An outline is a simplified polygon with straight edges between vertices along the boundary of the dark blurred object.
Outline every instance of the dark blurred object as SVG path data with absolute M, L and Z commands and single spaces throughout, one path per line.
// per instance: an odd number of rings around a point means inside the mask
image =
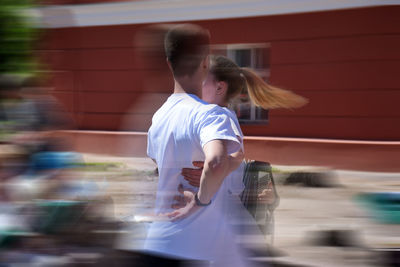
M 294 172 L 289 175 L 284 182 L 284 185 L 289 185 L 298 184 L 307 187 L 339 187 L 339 184 L 336 177 L 333 173 L 334 172 L 326 171 L 317 171 L 313 172 Z
M 128 267 L 134 266 L 137 267 L 182 267 L 203 267 L 208 265 L 208 263 L 204 261 L 189 260 L 172 258 L 162 255 L 146 253 L 142 252 L 130 251 L 119 251 L 115 253 L 115 261 L 113 266 Z
M 389 267 L 399 267 L 400 265 L 400 248 L 380 248 L 378 249 L 374 249 L 373 252 L 373 257 L 374 261 L 376 264 L 376 266 Z
M 322 230 L 318 231 L 310 232 L 308 237 L 312 245 L 322 246 L 345 247 L 366 248 L 362 241 L 360 233 L 354 230 Z
M 258 247 L 250 248 L 246 249 L 246 251 L 250 257 L 256 258 L 257 257 L 266 257 L 270 258 L 285 257 L 289 255 L 288 253 L 281 249 L 271 246 L 267 246 L 265 247 Z

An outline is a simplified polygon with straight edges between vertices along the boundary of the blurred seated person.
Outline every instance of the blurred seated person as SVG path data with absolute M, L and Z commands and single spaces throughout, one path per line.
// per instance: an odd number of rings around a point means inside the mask
M 66 150 L 65 144 L 62 144 L 61 140 L 53 137 L 52 132 L 57 130 L 72 129 L 72 120 L 66 114 L 54 98 L 45 92 L 44 88 L 40 84 L 40 80 L 36 77 L 25 78 L 15 75 L 2 75 L 0 78 L 0 118 L 1 124 L 0 128 L 3 133 L 2 142 L 12 143 L 23 146 L 28 150 L 32 152 L 39 151 Z

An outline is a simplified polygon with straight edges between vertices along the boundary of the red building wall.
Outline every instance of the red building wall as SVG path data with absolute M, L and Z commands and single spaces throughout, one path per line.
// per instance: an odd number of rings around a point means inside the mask
M 400 7 L 394 6 L 262 17 L 199 21 L 193 22 L 210 29 L 213 44 L 240 43 L 270 43 L 270 80 L 272 84 L 292 90 L 308 98 L 311 102 L 303 108 L 294 110 L 274 110 L 270 112 L 270 121 L 268 125 L 247 125 L 243 127 L 245 135 L 326 138 L 376 140 L 400 140 L 400 111 L 397 107 L 400 94 Z M 141 56 L 142 48 L 133 42 L 134 35 L 146 25 L 115 25 L 107 26 L 54 29 L 47 32 L 40 53 L 51 70 L 54 94 L 72 113 L 79 129 L 115 130 L 120 128 L 124 115 L 129 112 L 129 130 L 144 131 L 149 127 L 152 115 L 172 90 L 172 81 L 164 61 L 147 61 Z

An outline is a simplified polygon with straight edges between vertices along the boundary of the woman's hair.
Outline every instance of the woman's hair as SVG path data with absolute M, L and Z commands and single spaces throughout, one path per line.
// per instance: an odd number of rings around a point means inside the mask
M 252 70 L 248 68 L 241 68 L 231 60 L 223 56 L 213 55 L 211 58 L 211 64 L 210 71 L 214 76 L 217 81 L 223 81 L 227 83 L 228 87 L 226 97 L 227 103 L 241 93 L 243 90 L 247 90 L 251 101 L 257 106 L 259 106 L 265 109 L 282 108 L 295 108 L 300 107 L 308 103 L 307 99 L 292 92 L 272 86 L 267 83 L 258 75 Z

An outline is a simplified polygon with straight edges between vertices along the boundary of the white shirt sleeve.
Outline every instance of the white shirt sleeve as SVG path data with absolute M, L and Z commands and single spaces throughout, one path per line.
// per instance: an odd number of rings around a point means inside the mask
M 229 111 L 229 115 L 231 115 L 230 119 L 231 121 L 232 127 L 235 133 L 236 134 L 239 141 L 240 142 L 242 151 L 244 152 L 243 141 L 243 134 L 241 130 L 240 125 L 236 116 L 232 111 Z
M 230 118 L 231 126 L 234 131 L 234 132 L 237 136 L 241 136 L 241 133 L 236 124 L 232 118 Z
M 240 142 L 237 137 L 235 130 L 232 126 L 231 118 L 221 109 L 217 108 L 206 113 L 201 119 L 199 123 L 198 130 L 200 140 L 200 144 L 203 148 L 204 145 L 210 141 L 219 139 L 229 141 L 227 146 L 227 150 L 228 154 L 232 154 L 240 149 Z

